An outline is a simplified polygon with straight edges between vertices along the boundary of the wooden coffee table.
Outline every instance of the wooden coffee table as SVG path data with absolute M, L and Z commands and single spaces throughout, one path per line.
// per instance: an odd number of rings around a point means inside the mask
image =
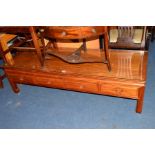
M 135 99 L 137 100 L 136 112 L 140 113 L 142 112 L 144 93 L 146 82 L 146 75 L 147 61 L 148 53 L 145 51 L 111 50 L 110 55 L 112 70 L 113 71 L 109 72 L 105 64 L 99 63 L 72 64 L 67 63 L 53 56 L 50 60 L 45 60 L 45 63 L 43 67 L 41 67 L 36 54 L 33 52 L 19 52 L 14 58 L 15 63 L 13 66 L 5 65 L 4 68 L 6 74 L 14 92 L 18 94 L 19 90 L 17 84 L 24 84 L 40 86 L 54 88 L 70 90 L 83 92 L 114 96 L 119 97 Z M 89 56 L 93 56 L 100 57 L 100 50 L 89 50 Z M 73 49 L 68 49 L 67 52 L 73 51 Z

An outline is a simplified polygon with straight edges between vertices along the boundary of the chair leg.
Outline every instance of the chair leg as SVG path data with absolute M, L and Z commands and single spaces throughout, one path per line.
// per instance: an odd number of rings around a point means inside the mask
M 99 43 L 100 49 L 102 52 L 103 48 L 103 36 L 99 36 Z
M 36 32 L 35 33 L 35 28 L 32 26 L 31 25 L 29 29 L 33 40 L 34 46 L 36 50 L 37 55 L 39 59 L 41 65 L 43 68 L 44 62 L 44 60 L 40 46 L 38 42 L 38 38 Z
M 84 52 L 88 51 L 87 50 L 86 39 L 83 39 L 83 42 Z
M 111 71 L 111 65 L 109 55 L 109 50 L 108 43 L 109 45 L 108 40 L 108 35 L 106 32 L 104 35 L 104 45 L 105 57 L 107 65 L 109 71 Z

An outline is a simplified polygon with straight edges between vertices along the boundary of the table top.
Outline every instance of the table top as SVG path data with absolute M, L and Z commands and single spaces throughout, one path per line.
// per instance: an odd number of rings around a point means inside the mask
M 110 52 L 110 56 L 112 68 L 112 72 L 109 72 L 106 65 L 102 63 L 87 63 L 75 65 L 76 64 L 70 64 L 63 61 L 58 58 L 53 56 L 50 60 L 45 60 L 44 67 L 41 67 L 38 59 L 36 54 L 32 52 L 20 52 L 14 57 L 14 62 L 16 63 L 12 66 L 5 66 L 16 70 L 27 70 L 31 72 L 31 73 L 36 72 L 41 72 L 53 74 L 60 74 L 65 76 L 69 75 L 70 77 L 71 75 L 82 76 L 97 79 L 103 79 L 107 78 L 114 79 L 127 80 L 128 82 L 133 81 L 135 81 L 135 83 L 141 82 L 145 82 L 146 78 L 147 62 L 148 52 L 142 51 L 115 50 L 111 50 Z M 85 57 L 95 57 L 100 59 L 103 57 L 102 56 L 99 50 L 89 50 L 85 55 Z M 59 50 L 65 54 L 68 54 L 74 50 L 72 49 L 68 49 L 64 50 L 64 48 Z
M 44 36 L 44 37 L 48 38 L 65 39 L 87 39 L 95 37 L 98 37 L 99 35 L 103 35 L 107 30 L 105 26 L 48 26 L 44 27 L 41 27 L 39 28 Z
M 0 26 L 0 33 L 7 33 L 12 34 L 25 33 L 30 33 L 29 30 L 29 26 Z

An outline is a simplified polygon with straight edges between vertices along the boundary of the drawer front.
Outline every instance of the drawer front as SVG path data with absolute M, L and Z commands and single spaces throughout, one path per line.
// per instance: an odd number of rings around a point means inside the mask
M 116 96 L 120 97 L 133 98 L 138 98 L 138 88 L 140 87 L 136 86 L 132 86 L 130 85 L 131 86 L 116 84 L 112 84 L 108 83 L 110 84 L 103 83 L 102 85 L 101 83 L 101 94 Z
M 58 78 L 54 78 L 42 77 L 38 76 L 38 77 L 34 75 L 31 76 L 27 75 L 18 74 L 18 75 L 11 74 L 10 76 L 9 74 L 9 78 L 18 83 L 29 84 L 41 86 L 49 87 L 64 88 L 64 85 L 62 79 Z
M 51 37 L 59 39 L 79 39 L 88 38 L 93 36 L 97 36 L 104 33 L 105 31 L 105 27 L 103 26 L 55 26 L 51 27 L 48 27 L 44 28 L 43 33 L 44 36 L 49 38 Z
M 77 38 L 76 39 L 80 37 L 81 35 L 80 27 L 63 27 L 55 26 L 57 27 L 53 26 L 55 27 L 49 27 L 45 28 L 44 35 L 45 37 L 49 37 L 49 38 L 51 37 L 61 39 L 73 39 Z
M 82 81 L 74 80 L 76 81 L 70 80 L 64 80 L 64 84 L 66 89 L 78 91 L 84 92 L 97 93 L 98 93 L 98 88 L 97 83 L 94 83 Z
M 30 76 L 31 75 L 24 75 L 20 74 L 20 75 L 9 74 L 9 78 L 13 79 L 14 81 L 18 83 L 29 84 L 41 86 L 49 87 L 72 90 L 76 91 L 87 92 L 94 93 L 98 93 L 98 88 L 97 83 L 93 82 L 81 81 L 83 80 L 75 79 L 66 78 L 50 77 L 46 77 L 34 75 Z
M 40 77 L 36 77 L 34 83 L 36 85 L 44 86 L 58 88 L 64 88 L 64 84 L 62 79 L 60 78 L 52 78 Z
M 37 74 L 30 75 L 20 74 L 9 73 L 9 79 L 11 79 L 17 83 L 29 84 L 54 88 L 66 89 L 71 90 L 84 92 L 100 94 L 106 95 L 110 95 L 114 96 L 130 98 L 137 99 L 138 97 L 138 90 L 140 86 L 126 85 L 113 83 L 113 84 L 107 82 L 103 82 L 95 80 L 86 81 L 86 80 L 75 78 L 61 77 L 49 76 L 51 77 L 41 76 L 37 76 Z
M 100 35 L 103 34 L 104 34 L 105 30 L 105 27 L 101 26 L 91 26 L 87 27 L 81 27 L 82 33 L 82 35 L 86 37 L 87 38 Z
M 29 84 L 33 84 L 33 78 L 30 76 L 23 75 L 9 74 L 9 78 L 12 79 L 14 79 L 12 80 L 18 83 L 24 83 Z

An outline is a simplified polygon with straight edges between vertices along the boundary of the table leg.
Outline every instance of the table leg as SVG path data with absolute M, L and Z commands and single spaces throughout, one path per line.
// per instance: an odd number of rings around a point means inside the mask
M 144 95 L 145 87 L 141 87 L 140 89 L 139 87 L 138 96 L 137 104 L 136 111 L 137 113 L 141 113 L 142 111 L 143 105 Z
M 20 91 L 17 85 L 17 83 L 10 79 L 8 79 L 13 91 L 16 93 L 18 93 Z

